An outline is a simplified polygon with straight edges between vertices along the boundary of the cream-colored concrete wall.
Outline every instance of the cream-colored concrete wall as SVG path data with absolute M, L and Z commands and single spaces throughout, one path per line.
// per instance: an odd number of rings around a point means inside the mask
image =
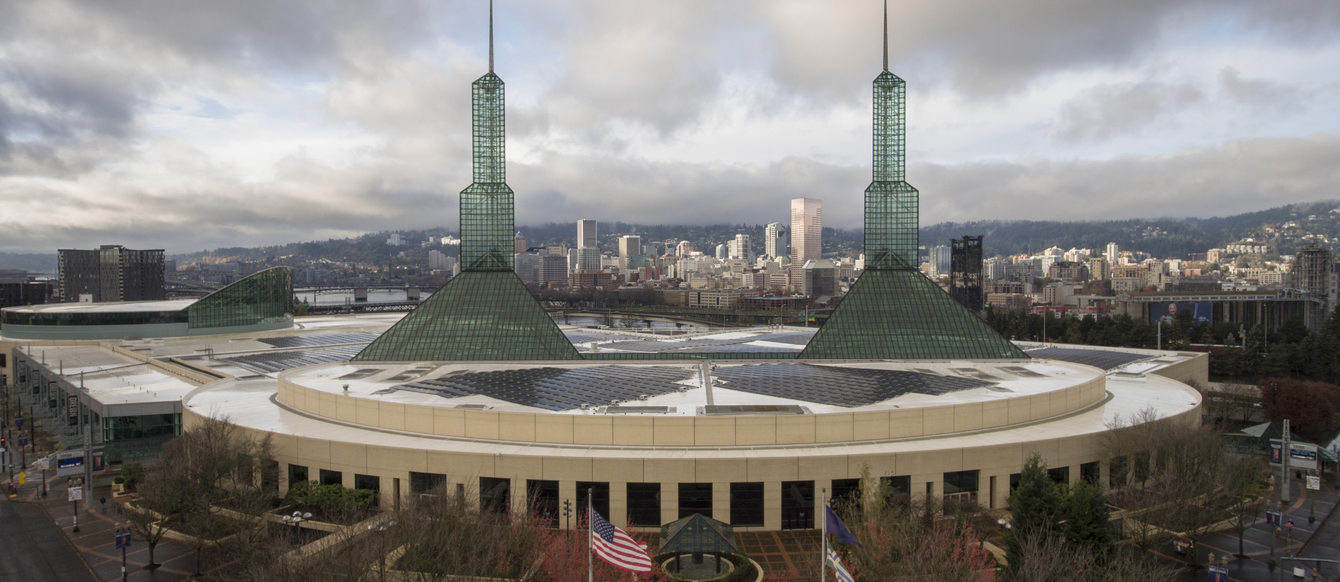
M 460 409 L 401 403 L 336 393 L 305 387 L 280 375 L 277 401 L 291 408 L 327 418 L 378 428 L 443 436 L 531 443 L 576 444 L 625 446 L 716 447 L 868 441 L 938 435 L 995 428 L 1059 416 L 1096 404 L 1105 398 L 1105 377 L 1100 375 L 1068 387 L 1042 393 L 995 400 L 910 408 L 808 415 L 693 417 L 669 416 L 632 416 L 506 412 Z
M 1199 391 L 1209 385 L 1208 373 L 1209 363 L 1209 354 L 1197 352 L 1178 352 L 1183 355 L 1192 356 L 1189 360 L 1171 364 L 1153 373 L 1196 387 Z

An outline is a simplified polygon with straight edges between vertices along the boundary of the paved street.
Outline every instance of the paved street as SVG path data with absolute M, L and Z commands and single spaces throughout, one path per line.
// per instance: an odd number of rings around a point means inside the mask
M 1340 518 L 1331 518 L 1332 511 L 1340 497 L 1330 483 L 1323 484 L 1323 491 L 1304 491 L 1299 481 L 1293 481 L 1291 502 L 1283 517 L 1284 522 L 1294 521 L 1293 533 L 1289 535 L 1287 526 L 1277 538 L 1274 526 L 1266 525 L 1264 513 L 1244 532 L 1242 546 L 1246 558 L 1236 557 L 1240 540 L 1235 532 L 1229 531 L 1207 535 L 1197 542 L 1197 554 L 1201 569 L 1187 570 L 1182 579 L 1199 582 L 1206 580 L 1207 575 L 1203 567 L 1212 552 L 1217 559 L 1229 555 L 1228 569 L 1230 580 L 1260 582 L 1293 580 L 1292 567 L 1301 564 L 1282 559 L 1299 555 L 1317 557 L 1340 558 Z M 1319 580 L 1340 581 L 1340 573 L 1333 564 L 1329 569 L 1323 569 Z M 1176 555 L 1167 548 L 1155 550 L 1169 560 L 1186 564 L 1187 558 Z M 1268 566 L 1268 562 L 1273 556 L 1280 565 L 1272 572 Z M 1311 580 L 1311 563 L 1305 565 L 1306 580 Z M 1309 516 L 1315 516 L 1316 522 L 1309 522 Z
M 6 497 L 0 504 L 0 565 L 0 580 L 43 582 L 79 582 L 96 580 L 78 552 L 44 512 L 40 505 L 14 502 Z
M 48 479 L 49 494 L 43 499 L 37 479 L 31 479 L 21 487 L 19 497 L 0 502 L 0 522 L 6 525 L 0 529 L 0 581 L 16 580 L 42 582 L 118 581 L 122 579 L 120 550 L 115 548 L 114 532 L 123 519 L 118 505 L 111 500 L 110 487 L 99 479 L 92 495 L 93 506 L 79 505 L 79 533 L 73 533 L 73 506 L 67 499 L 65 479 Z M 126 555 L 128 581 L 162 582 L 188 580 L 194 569 L 194 553 L 183 544 L 165 541 L 155 548 L 155 561 L 164 565 L 154 570 L 145 570 L 148 560 L 148 549 L 142 539 L 135 537 Z M 108 497 L 105 509 L 97 500 Z

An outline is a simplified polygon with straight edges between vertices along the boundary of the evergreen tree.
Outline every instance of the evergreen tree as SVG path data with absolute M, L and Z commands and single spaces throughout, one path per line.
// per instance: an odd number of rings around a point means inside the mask
M 1081 481 L 1072 488 L 1066 503 L 1064 534 L 1070 544 L 1088 548 L 1098 561 L 1104 561 L 1110 554 L 1113 544 L 1113 535 L 1110 525 L 1110 514 L 1105 495 L 1099 487 L 1086 481 Z
M 1062 500 L 1056 484 L 1052 482 L 1039 455 L 1034 454 L 1027 461 L 1020 474 L 1018 485 L 1009 498 L 1008 503 L 1011 513 L 1011 527 L 1006 536 L 1008 566 L 1012 572 L 1016 572 L 1023 555 L 1022 549 L 1027 538 L 1051 536 L 1058 532 L 1058 526 L 1062 513 Z

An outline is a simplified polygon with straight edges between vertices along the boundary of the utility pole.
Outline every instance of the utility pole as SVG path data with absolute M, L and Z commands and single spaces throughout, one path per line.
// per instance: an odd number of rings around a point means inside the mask
M 1281 482 L 1280 501 L 1282 506 L 1287 505 L 1290 501 L 1289 463 L 1290 457 L 1290 422 L 1287 418 L 1283 420 L 1283 429 L 1281 455 L 1281 463 L 1282 469 Z

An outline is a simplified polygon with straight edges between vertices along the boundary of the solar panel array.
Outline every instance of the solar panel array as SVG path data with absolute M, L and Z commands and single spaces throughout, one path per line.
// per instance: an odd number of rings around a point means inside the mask
M 316 364 L 347 361 L 367 344 L 356 344 L 354 345 L 333 347 L 313 350 L 275 351 L 235 356 L 221 359 L 258 373 L 276 373 L 296 367 Z
M 258 339 L 262 342 L 278 348 L 310 347 L 347 344 L 365 344 L 369 343 L 378 337 L 379 333 L 363 332 L 352 332 L 348 333 L 337 333 L 300 336 L 283 336 Z
M 926 374 L 902 370 L 885 370 L 835 367 L 806 364 L 758 364 L 754 365 L 724 366 L 714 372 L 714 377 L 722 388 L 743 392 L 844 407 L 856 407 L 872 404 L 910 393 L 937 395 L 967 389 L 988 386 L 993 383 L 974 379 Z
M 1050 359 L 1094 366 L 1109 371 L 1133 362 L 1149 359 L 1154 356 L 1115 351 L 1048 347 L 1032 349 L 1027 352 L 1032 358 Z
M 654 396 L 678 391 L 686 387 L 678 382 L 695 377 L 697 373 L 691 366 L 628 366 L 606 365 L 571 369 L 552 367 L 461 373 L 396 386 L 393 388 L 436 394 L 448 398 L 481 395 L 521 405 L 556 411 L 579 408 L 582 404 L 599 405 L 638 400 L 642 396 Z

